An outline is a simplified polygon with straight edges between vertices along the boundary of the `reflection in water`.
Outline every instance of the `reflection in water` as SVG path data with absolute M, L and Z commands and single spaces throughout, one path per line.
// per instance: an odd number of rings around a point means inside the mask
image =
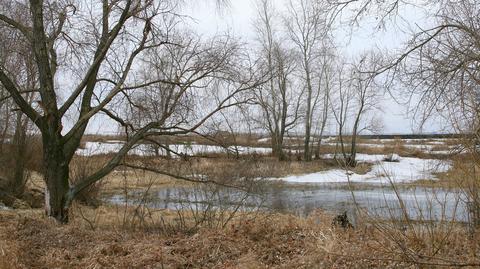
M 372 186 L 363 189 L 355 188 L 352 192 L 347 185 L 318 184 L 298 185 L 286 184 L 279 186 L 267 186 L 258 193 L 247 193 L 237 190 L 215 187 L 206 188 L 182 187 L 174 187 L 161 189 L 150 193 L 146 200 L 142 192 L 133 192 L 129 195 L 127 203 L 132 204 L 138 204 L 141 197 L 148 207 L 168 209 L 189 209 L 200 210 L 206 207 L 212 207 L 222 209 L 238 208 L 240 210 L 249 210 L 259 208 L 276 212 L 291 213 L 302 216 L 306 216 L 314 210 L 319 209 L 335 212 L 349 211 L 352 215 L 356 210 L 355 202 L 362 209 L 376 216 L 390 218 L 402 218 L 402 212 L 406 212 L 411 219 L 435 220 L 451 220 L 466 221 L 468 217 L 463 195 L 456 191 L 437 190 L 429 188 L 401 189 L 397 190 L 403 202 L 399 203 L 396 192 L 390 188 L 383 188 L 379 186 Z M 110 202 L 118 204 L 126 203 L 124 195 L 116 195 L 109 198 Z

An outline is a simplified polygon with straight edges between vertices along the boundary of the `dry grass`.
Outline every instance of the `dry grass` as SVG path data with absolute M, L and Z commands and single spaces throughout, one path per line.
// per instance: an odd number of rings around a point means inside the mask
M 377 154 L 382 155 L 395 153 L 401 156 L 406 157 L 431 158 L 445 158 L 445 154 L 435 154 L 434 151 L 451 151 L 453 146 L 457 146 L 463 142 L 457 139 L 451 139 L 443 140 L 442 144 L 438 144 L 438 140 L 432 139 L 408 140 L 404 140 L 397 138 L 392 140 L 362 139 L 358 139 L 357 144 L 357 152 L 364 154 Z M 334 153 L 341 150 L 330 144 L 331 145 L 323 145 L 321 149 L 322 154 Z M 348 137 L 345 141 L 345 147 L 348 152 L 350 148 Z M 416 147 L 416 146 L 424 145 L 427 147 L 431 147 L 431 151 Z M 329 142 L 331 143 L 335 143 L 335 139 Z
M 436 187 L 448 189 L 464 188 L 466 184 L 467 185 L 475 182 L 480 182 L 478 175 L 472 178 L 472 170 L 479 171 L 478 161 L 472 158 L 467 154 L 458 155 L 449 157 L 451 161 L 452 165 L 448 171 L 439 173 L 435 173 L 437 180 L 419 180 L 412 183 L 417 186 L 421 186 Z
M 156 187 L 184 186 L 191 184 L 189 182 L 175 179 L 168 176 L 156 174 L 151 172 L 145 171 L 136 171 L 129 169 L 122 171 L 118 170 L 111 173 L 103 179 L 104 183 L 102 187 L 102 191 L 110 193 L 113 192 L 117 192 L 126 189 L 132 190 L 133 189 L 143 189 L 148 187 L 152 185 Z
M 188 176 L 194 174 L 200 174 L 207 175 L 212 178 L 221 178 L 227 176 L 236 176 L 231 174 L 243 173 L 252 178 L 271 177 L 278 177 L 317 172 L 330 169 L 338 166 L 337 162 L 330 160 L 314 160 L 311 162 L 293 161 L 281 162 L 272 157 L 258 157 L 252 158 L 246 157 L 241 159 L 225 158 L 197 158 L 189 160 L 173 159 L 175 160 L 153 159 L 144 162 L 147 166 L 154 167 L 161 170 L 175 174 Z M 117 191 L 126 188 L 130 189 L 135 188 L 142 188 L 152 185 L 159 187 L 189 185 L 190 183 L 172 178 L 168 176 L 142 171 L 135 171 L 131 169 L 117 169 L 104 179 L 105 183 L 104 190 L 111 191 Z M 369 170 L 370 165 L 364 164 L 358 167 L 360 172 Z M 97 156 L 93 156 L 90 158 L 97 158 Z
M 117 212 L 112 208 L 102 207 L 96 212 L 91 209 L 83 208 L 86 214 L 101 214 L 96 230 L 92 230 L 87 222 L 76 215 L 69 225 L 59 225 L 44 217 L 41 211 L 6 211 L 0 213 L 0 268 L 252 268 L 437 268 L 441 261 L 423 258 L 420 265 L 416 265 L 410 260 L 405 258 L 398 245 L 383 232 L 370 225 L 362 225 L 353 230 L 336 229 L 331 226 L 332 216 L 319 211 L 304 219 L 287 215 L 267 215 L 261 214 L 254 218 L 237 219 L 224 229 L 201 228 L 195 233 L 166 233 L 153 229 L 133 230 L 120 228 L 116 223 Z M 463 264 L 478 262 L 479 238 L 469 238 L 460 228 L 453 231 L 442 249 L 436 255 L 446 261 L 459 261 Z M 420 255 L 432 247 L 420 238 L 408 237 L 404 242 L 405 246 Z M 161 212 L 165 216 L 172 216 L 173 212 Z
M 338 165 L 334 160 L 314 160 L 310 162 L 296 161 L 290 161 L 280 162 L 274 158 L 270 157 L 264 157 L 251 161 L 241 161 L 233 159 L 204 159 L 197 163 L 197 169 L 214 169 L 218 171 L 222 171 L 232 169 L 239 166 L 243 166 L 248 170 L 249 170 L 258 177 L 278 177 L 308 173 L 312 173 L 330 169 Z
M 60 226 L 43 217 L 40 212 L 31 212 L 18 214 L 2 212 L 0 216 L 1 228 L 1 239 L 11 243 L 3 246 L 7 251 L 1 260 L 9 268 L 169 268 L 292 268 L 306 262 L 303 258 L 320 250 L 316 232 L 308 227 L 313 227 L 310 221 L 283 216 L 270 216 L 252 221 L 238 221 L 223 230 L 213 229 L 202 229 L 194 234 L 165 234 L 153 232 L 138 232 L 126 230 L 119 230 L 115 227 L 103 224 L 95 232 L 79 219 L 75 219 L 70 225 Z

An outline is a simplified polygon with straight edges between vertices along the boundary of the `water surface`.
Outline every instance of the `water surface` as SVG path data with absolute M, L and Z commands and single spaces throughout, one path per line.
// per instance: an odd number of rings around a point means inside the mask
M 144 204 L 149 207 L 161 209 L 182 209 L 199 210 L 214 209 L 237 210 L 263 210 L 295 214 L 305 216 L 317 209 L 340 213 L 346 211 L 352 214 L 359 209 L 372 215 L 384 218 L 409 218 L 419 220 L 449 220 L 468 221 L 468 213 L 465 195 L 455 190 L 442 190 L 422 187 L 410 188 L 403 187 L 396 190 L 378 185 L 340 184 L 268 184 L 254 192 L 247 192 L 236 189 L 229 189 L 216 186 L 186 187 L 170 187 L 157 190 L 151 190 L 147 195 L 142 191 L 133 191 L 126 197 L 122 195 L 114 195 L 108 199 L 111 203 L 120 204 Z

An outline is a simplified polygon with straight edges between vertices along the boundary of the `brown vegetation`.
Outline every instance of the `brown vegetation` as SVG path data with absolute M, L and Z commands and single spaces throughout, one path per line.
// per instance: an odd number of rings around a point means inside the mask
M 102 207 L 96 210 L 83 208 L 85 215 L 99 214 L 103 217 L 97 219 L 95 230 L 82 218 L 77 215 L 69 225 L 59 225 L 43 216 L 41 212 L 32 210 L 16 212 L 8 211 L 0 212 L 0 268 L 180 268 L 414 268 L 418 266 L 432 268 L 445 264 L 457 263 L 464 266 L 471 265 L 478 265 L 479 241 L 467 236 L 460 227 L 453 229 L 447 239 L 438 238 L 428 244 L 420 238 L 413 237 L 407 229 L 404 246 L 396 245 L 397 241 L 389 237 L 382 231 L 368 224 L 358 225 L 356 229 L 342 229 L 331 226 L 333 217 L 324 213 L 317 212 L 304 219 L 286 215 L 261 215 L 238 218 L 224 229 L 200 228 L 193 233 L 171 233 L 151 227 L 135 230 L 115 225 L 116 211 L 112 208 Z M 434 256 L 442 259 L 433 259 L 428 256 L 422 256 L 428 249 L 435 249 L 437 243 L 445 244 Z M 418 265 L 403 254 L 402 246 L 418 256 Z M 163 211 L 158 215 L 173 216 L 173 212 Z

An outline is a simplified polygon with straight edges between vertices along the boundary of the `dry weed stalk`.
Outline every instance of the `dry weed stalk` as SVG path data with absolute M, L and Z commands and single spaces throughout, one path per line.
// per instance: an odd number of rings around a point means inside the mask
M 376 212 L 367 211 L 361 208 L 356 201 L 351 182 L 349 184 L 359 217 L 363 221 L 358 224 L 367 227 L 372 227 L 377 234 L 369 238 L 375 242 L 375 254 L 383 253 L 383 257 L 374 257 L 367 255 L 355 258 L 383 261 L 388 260 L 395 262 L 402 262 L 421 267 L 465 267 L 480 266 L 480 262 L 477 251 L 478 247 L 478 242 L 469 237 L 467 227 L 472 226 L 472 218 L 464 220 L 457 218 L 462 216 L 461 205 L 465 203 L 465 188 L 458 184 L 455 192 L 443 192 L 433 187 L 425 191 L 426 201 L 420 201 L 415 190 L 413 196 L 413 202 L 407 203 L 400 193 L 399 186 L 395 183 L 394 178 L 385 170 L 383 174 L 388 180 L 388 187 L 393 190 L 395 197 L 395 203 L 389 203 L 384 195 L 384 208 Z M 470 249 L 468 253 L 458 256 L 454 249 L 464 247 L 464 242 L 458 240 L 466 240 Z M 467 221 L 468 225 L 464 225 L 462 221 Z

